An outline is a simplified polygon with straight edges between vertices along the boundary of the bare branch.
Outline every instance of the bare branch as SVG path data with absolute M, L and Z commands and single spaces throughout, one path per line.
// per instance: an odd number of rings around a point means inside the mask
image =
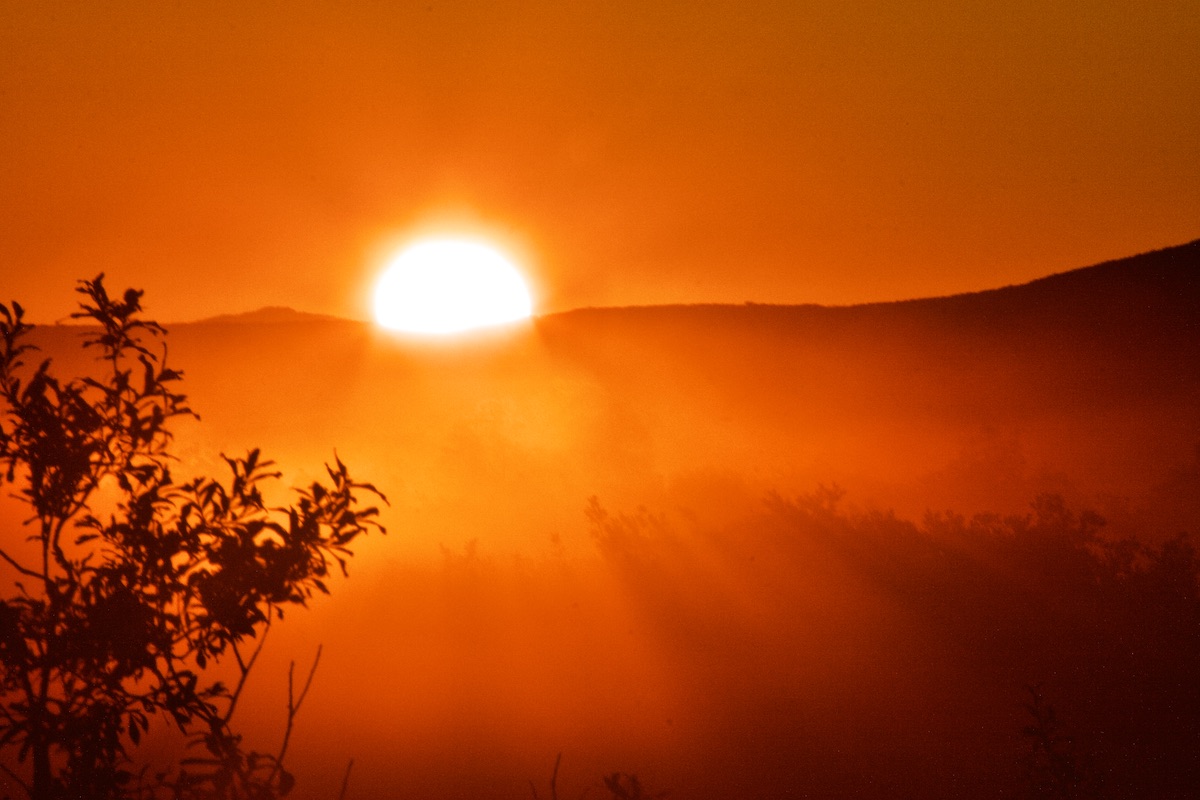
M 239 699 L 249 675 L 262 651 L 271 627 L 270 617 L 268 615 L 262 634 L 258 637 L 256 646 L 248 662 L 243 663 L 242 659 L 235 646 L 235 655 L 238 661 L 240 673 L 236 687 L 230 696 L 230 704 L 222 721 L 227 725 L 235 712 Z
M 283 740 L 278 754 L 276 758 L 272 779 L 280 771 L 289 745 L 295 719 L 311 686 L 323 649 L 323 645 L 319 645 L 313 662 L 303 687 L 298 697 L 295 697 L 293 692 L 294 686 L 293 680 L 295 661 L 290 662 L 288 678 L 288 708 L 287 721 Z
M 32 798 L 33 795 L 32 790 L 28 783 L 6 765 L 0 762 L 0 769 L 19 785 L 26 795 Z
M 343 780 L 341 785 L 341 789 L 338 796 L 338 800 L 344 800 L 348 789 L 351 770 L 354 764 L 354 759 L 350 759 L 343 777 Z
M 305 698 L 311 686 L 323 649 L 323 645 L 318 645 L 317 652 L 302 690 L 294 705 L 291 709 L 293 713 L 298 713 L 299 709 Z M 290 699 L 289 700 L 289 706 L 291 706 Z
M 551 800 L 557 800 L 557 778 L 562 758 L 562 754 L 560 751 L 557 755 L 550 782 Z M 533 800 L 540 800 L 536 787 L 532 780 L 529 782 Z
M 22 574 L 27 576 L 44 580 L 45 576 L 37 571 L 27 568 L 22 565 L 6 552 L 0 548 L 0 557 L 6 561 L 15 569 Z

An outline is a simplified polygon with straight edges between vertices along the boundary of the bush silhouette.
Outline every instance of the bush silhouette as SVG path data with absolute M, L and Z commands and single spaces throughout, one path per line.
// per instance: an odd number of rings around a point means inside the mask
M 268 755 L 247 751 L 230 721 L 271 621 L 328 589 L 326 581 L 336 567 L 344 570 L 354 540 L 378 525 L 376 508 L 359 502 L 363 495 L 385 500 L 371 484 L 355 482 L 340 459 L 327 468 L 328 480 L 301 490 L 291 508 L 270 508 L 265 503 L 260 487 L 278 474 L 256 449 L 239 458 L 224 457 L 231 473 L 226 483 L 206 476 L 176 483 L 172 474 L 170 421 L 195 416 L 177 387 L 182 373 L 167 367 L 163 327 L 141 317 L 141 292 L 130 289 L 119 298 L 109 296 L 100 277 L 79 283 L 80 310 L 71 317 L 86 322 L 83 345 L 98 352 L 98 375 L 60 380 L 47 361 L 25 364 L 35 352 L 21 305 L 0 306 L 0 480 L 27 509 L 24 544 L 6 534 L 0 591 L 0 735 L 5 771 L 34 800 L 69 798 L 274 798 L 288 793 L 294 780 L 283 767 L 283 753 Z M 155 719 L 166 719 L 189 739 L 190 758 L 152 775 L 133 769 L 133 754 Z M 237 667 L 231 686 L 205 674 L 220 663 Z M 289 730 L 300 700 L 289 691 Z

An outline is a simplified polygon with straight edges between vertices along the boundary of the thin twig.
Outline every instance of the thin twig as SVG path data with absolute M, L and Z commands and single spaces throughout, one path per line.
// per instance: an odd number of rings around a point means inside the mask
M 352 757 L 348 763 L 346 770 L 344 774 L 340 792 L 339 791 L 338 800 L 344 800 L 348 789 L 351 770 L 354 764 L 354 760 Z
M 268 616 L 266 624 L 249 661 L 243 664 L 240 654 L 235 650 L 240 670 L 240 676 L 236 687 L 230 696 L 230 704 L 223 719 L 224 724 L 228 725 L 233 715 L 247 679 L 259 656 L 262 651 L 271 626 L 270 617 Z
M 311 686 L 323 649 L 323 645 L 318 645 L 317 652 L 303 688 L 292 709 L 294 713 L 298 711 L 306 696 Z
M 245 663 L 241 655 L 240 649 L 236 641 L 232 641 L 231 644 L 231 648 L 240 671 L 244 674 L 246 671 Z
M 561 761 L 562 754 L 560 751 L 557 755 L 550 783 L 551 796 L 551 800 L 557 800 L 557 777 Z M 529 783 L 532 795 L 534 800 L 540 800 L 535 784 L 531 779 Z
M 32 789 L 25 781 L 6 765 L 0 762 L 0 769 L 1 769 L 24 790 L 29 797 L 33 797 Z
M 18 562 L 6 552 L 0 548 L 0 556 L 19 572 L 24 575 L 35 578 L 44 579 L 44 575 L 33 570 L 25 567 Z
M 304 685 L 298 697 L 294 697 L 294 673 L 295 661 L 290 662 L 288 678 L 288 712 L 284 738 L 276 760 L 274 773 L 278 773 L 281 769 L 290 741 L 295 719 L 311 686 L 324 647 L 320 644 Z

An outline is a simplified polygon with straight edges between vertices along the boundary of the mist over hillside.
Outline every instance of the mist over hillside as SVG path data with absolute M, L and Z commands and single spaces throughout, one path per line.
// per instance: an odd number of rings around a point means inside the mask
M 556 752 L 565 750 L 563 786 L 577 792 L 606 770 L 633 771 L 677 797 L 986 797 L 1031 780 L 1026 685 L 1039 685 L 1079 747 L 1076 773 L 1101 797 L 1183 797 L 1197 770 L 1194 671 L 1200 667 L 1195 551 L 1177 533 L 1200 531 L 1200 242 L 978 294 L 841 308 L 757 305 L 587 309 L 548 315 L 486 335 L 434 340 L 389 335 L 367 324 L 277 311 L 170 326 L 168 363 L 185 371 L 184 387 L 202 420 L 178 427 L 182 472 L 221 473 L 220 453 L 259 447 L 281 464 L 284 486 L 303 484 L 336 454 L 389 496 L 388 537 L 364 542 L 344 586 L 274 634 L 246 711 L 270 740 L 281 716 L 280 674 L 323 641 L 327 653 L 295 741 L 303 796 L 334 797 L 346 758 L 356 757 L 355 796 L 529 797 L 527 779 L 546 781 Z M 36 341 L 67 371 L 90 368 L 74 328 L 39 328 Z
M 1027 285 L 962 296 L 840 308 L 747 305 L 584 310 L 540 319 L 541 340 L 560 358 L 580 363 L 636 396 L 636 407 L 669 417 L 680 409 L 697 409 L 693 435 L 703 439 L 706 427 L 743 433 L 762 463 L 821 464 L 834 474 L 814 477 L 877 485 L 888 502 L 906 504 L 899 483 L 926 478 L 963 459 L 1007 458 L 1024 462 L 1029 478 L 1064 473 L 1092 493 L 1144 493 L 1166 471 L 1192 463 L 1200 392 L 1200 242 L 1054 276 Z M 1021 475 L 979 475 L 979 485 L 946 500 L 973 500 L 992 507 L 1019 499 L 1000 495 L 998 483 Z M 684 441 L 676 451 L 691 454 Z M 925 494 L 927 504 L 943 499 Z
M 364 323 L 296 317 L 262 325 L 214 321 L 173 327 L 171 355 L 183 369 L 210 449 L 259 444 L 288 463 L 313 463 L 335 446 L 392 488 L 396 524 L 429 546 L 481 539 L 485 548 L 518 549 L 579 526 L 582 503 L 593 493 L 621 506 L 663 505 L 674 485 L 709 480 L 738 483 L 751 493 L 836 483 L 848 489 L 851 501 L 919 515 L 927 509 L 1018 511 L 1047 489 L 1104 510 L 1114 522 L 1151 512 L 1166 530 L 1189 526 L 1198 510 L 1193 495 L 1171 488 L 1196 472 L 1200 425 L 1200 244 L 1194 243 L 993 291 L 953 297 L 841 308 L 750 305 L 588 309 L 546 316 L 492 333 L 441 340 L 391 335 Z M 473 513 L 489 521 L 488 533 L 461 522 Z M 551 497 L 531 486 L 555 486 Z

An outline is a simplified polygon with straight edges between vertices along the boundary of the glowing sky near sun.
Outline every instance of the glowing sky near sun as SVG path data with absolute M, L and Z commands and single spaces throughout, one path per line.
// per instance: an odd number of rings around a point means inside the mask
M 1190 0 L 1101 0 L 1083 5 L 1004 0 L 965 3 L 654 3 L 454 2 L 273 6 L 218 2 L 182 6 L 139 0 L 61 10 L 42 3 L 9 3 L 0 8 L 0 175 L 0 293 L 25 300 L 37 320 L 65 316 L 74 280 L 105 270 L 120 284 L 145 287 L 159 319 L 180 320 L 278 305 L 366 319 L 381 247 L 433 224 L 490 232 L 526 251 L 542 310 L 665 302 L 858 302 L 983 289 L 1195 239 L 1200 218 L 1200 6 Z

